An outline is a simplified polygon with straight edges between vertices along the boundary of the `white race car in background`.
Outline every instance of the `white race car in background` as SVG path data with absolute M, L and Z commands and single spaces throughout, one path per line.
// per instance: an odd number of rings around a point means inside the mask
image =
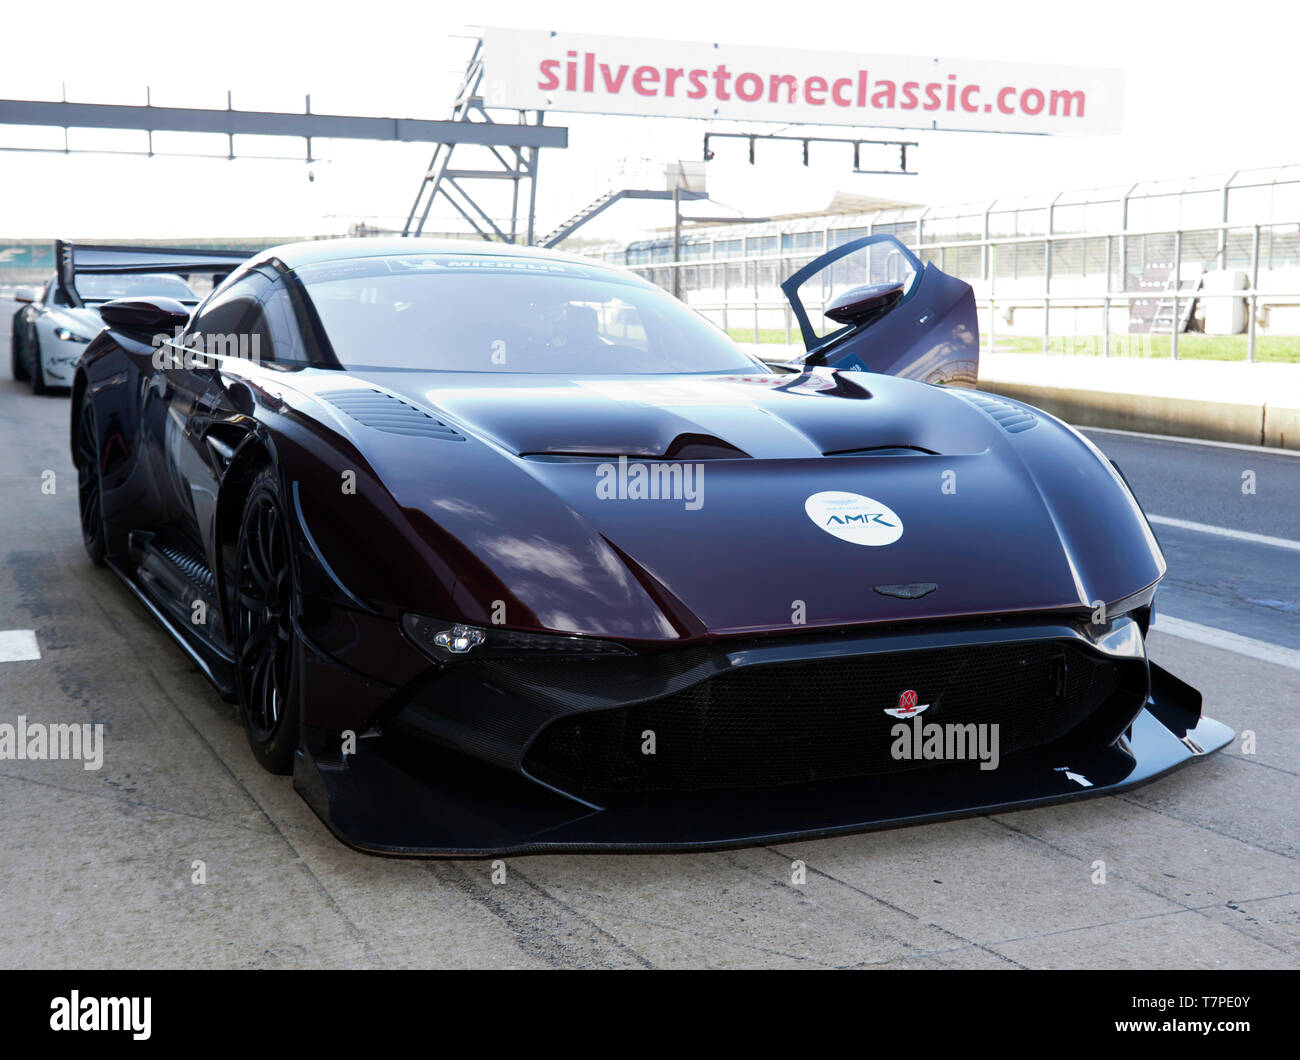
M 253 252 L 246 250 L 212 250 L 189 248 L 98 246 L 55 241 L 56 272 L 41 290 L 19 288 L 13 298 L 22 305 L 13 317 L 11 345 L 12 373 L 16 381 L 30 381 L 34 393 L 70 387 L 83 349 L 103 328 L 98 307 L 117 298 L 170 298 L 190 308 L 198 304 L 209 283 L 214 286 Z M 205 290 L 197 293 L 191 284 L 202 276 Z
M 13 377 L 19 381 L 30 381 L 34 393 L 41 394 L 54 387 L 71 387 L 76 364 L 83 348 L 104 327 L 97 307 L 109 300 L 125 297 L 162 296 L 172 298 L 188 306 L 196 305 L 199 298 L 186 282 L 174 274 L 79 276 L 78 288 L 83 300 L 83 306 L 74 307 L 53 276 L 40 292 L 21 287 L 14 294 L 15 301 L 23 304 L 13 318 L 11 349 Z

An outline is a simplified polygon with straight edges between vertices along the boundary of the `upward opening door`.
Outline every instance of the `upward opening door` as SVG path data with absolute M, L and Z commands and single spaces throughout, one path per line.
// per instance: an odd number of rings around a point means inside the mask
M 867 236 L 832 249 L 786 279 L 781 286 L 797 319 L 805 348 L 804 364 L 896 375 L 932 383 L 975 387 L 978 373 L 978 328 L 973 291 L 969 285 L 921 261 L 893 235 Z

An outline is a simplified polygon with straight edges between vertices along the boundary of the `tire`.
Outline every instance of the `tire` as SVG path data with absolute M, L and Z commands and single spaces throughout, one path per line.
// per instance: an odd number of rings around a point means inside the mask
M 74 459 L 78 475 L 79 505 L 84 546 L 92 562 L 99 567 L 105 565 L 107 536 L 102 507 L 102 483 L 98 437 L 95 427 L 95 415 L 89 392 L 82 394 L 78 411 L 78 427 L 77 444 Z
M 11 329 L 11 371 L 14 380 L 18 382 L 28 381 L 29 374 L 21 356 L 19 331 L 16 314 Z
M 39 333 L 33 328 L 33 346 L 30 373 L 30 381 L 33 394 L 42 395 L 49 393 L 50 388 L 45 384 L 44 377 L 41 350 L 40 346 Z
M 236 678 L 242 719 L 250 746 L 259 763 L 271 773 L 290 773 L 300 733 L 301 711 L 298 666 L 300 651 L 293 625 L 295 590 L 291 558 L 289 527 L 275 469 L 267 467 L 255 477 L 245 503 L 237 540 L 234 576 L 234 643 L 236 651 Z

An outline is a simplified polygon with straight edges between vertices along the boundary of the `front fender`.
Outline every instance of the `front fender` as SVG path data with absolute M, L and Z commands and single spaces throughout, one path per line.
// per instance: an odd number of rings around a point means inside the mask
M 673 629 L 649 593 L 600 534 L 516 460 L 479 438 L 451 441 L 407 438 L 358 426 L 357 432 L 305 411 L 284 417 L 276 439 L 287 486 L 294 490 L 305 535 L 354 600 L 392 619 L 409 610 L 484 625 L 647 639 L 673 638 Z M 565 577 L 565 571 L 581 572 L 581 578 Z
M 1056 525 L 1063 548 L 1073 568 L 1084 601 L 1113 604 L 1158 583 L 1168 569 L 1161 549 L 1139 504 L 1124 479 L 1106 457 L 1081 433 L 1048 413 L 999 395 L 995 400 L 1031 413 L 1039 419 L 1039 427 L 1009 435 L 1010 447 L 1033 480 Z

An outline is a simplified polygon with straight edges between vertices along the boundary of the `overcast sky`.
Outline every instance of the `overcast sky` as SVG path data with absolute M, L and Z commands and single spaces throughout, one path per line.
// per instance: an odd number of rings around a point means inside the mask
M 93 102 L 143 103 L 148 84 L 154 105 L 225 107 L 227 88 L 240 109 L 301 109 L 306 92 L 316 112 L 445 118 L 471 46 L 467 16 L 495 25 L 783 47 L 1122 68 L 1125 79 L 1124 132 L 1087 138 L 919 132 L 914 178 L 853 175 L 848 151 L 825 147 L 805 170 L 794 145 L 760 147 L 759 166 L 748 166 L 738 143 L 709 165 L 710 213 L 775 214 L 823 207 L 836 190 L 938 204 L 1300 162 L 1295 64 L 1300 41 L 1300 6 L 1293 3 L 1018 2 L 929 0 L 923 3 L 661 0 L 648 4 L 548 0 L 496 0 L 491 4 L 367 2 L 363 4 L 222 3 L 68 3 L 5 5 L 0 98 L 60 98 Z M 300 235 L 340 231 L 357 219 L 401 227 L 431 148 L 331 141 L 315 144 L 322 161 L 43 154 L 0 150 L 0 236 L 145 237 Z M 702 134 L 719 123 L 556 115 L 547 120 L 571 128 L 569 149 L 544 152 L 537 210 L 544 231 L 614 184 L 622 186 L 674 159 L 700 159 Z M 621 204 L 583 233 L 619 239 L 671 219 L 667 204 Z M 140 150 L 145 134 L 74 129 L 71 146 Z M 62 132 L 0 125 L 0 146 L 63 146 Z M 224 139 L 158 134 L 154 150 L 224 154 Z M 301 156 L 302 142 L 246 138 L 236 150 Z M 457 227 L 444 204 L 428 229 Z M 824 135 L 849 135 L 843 127 L 821 129 Z

